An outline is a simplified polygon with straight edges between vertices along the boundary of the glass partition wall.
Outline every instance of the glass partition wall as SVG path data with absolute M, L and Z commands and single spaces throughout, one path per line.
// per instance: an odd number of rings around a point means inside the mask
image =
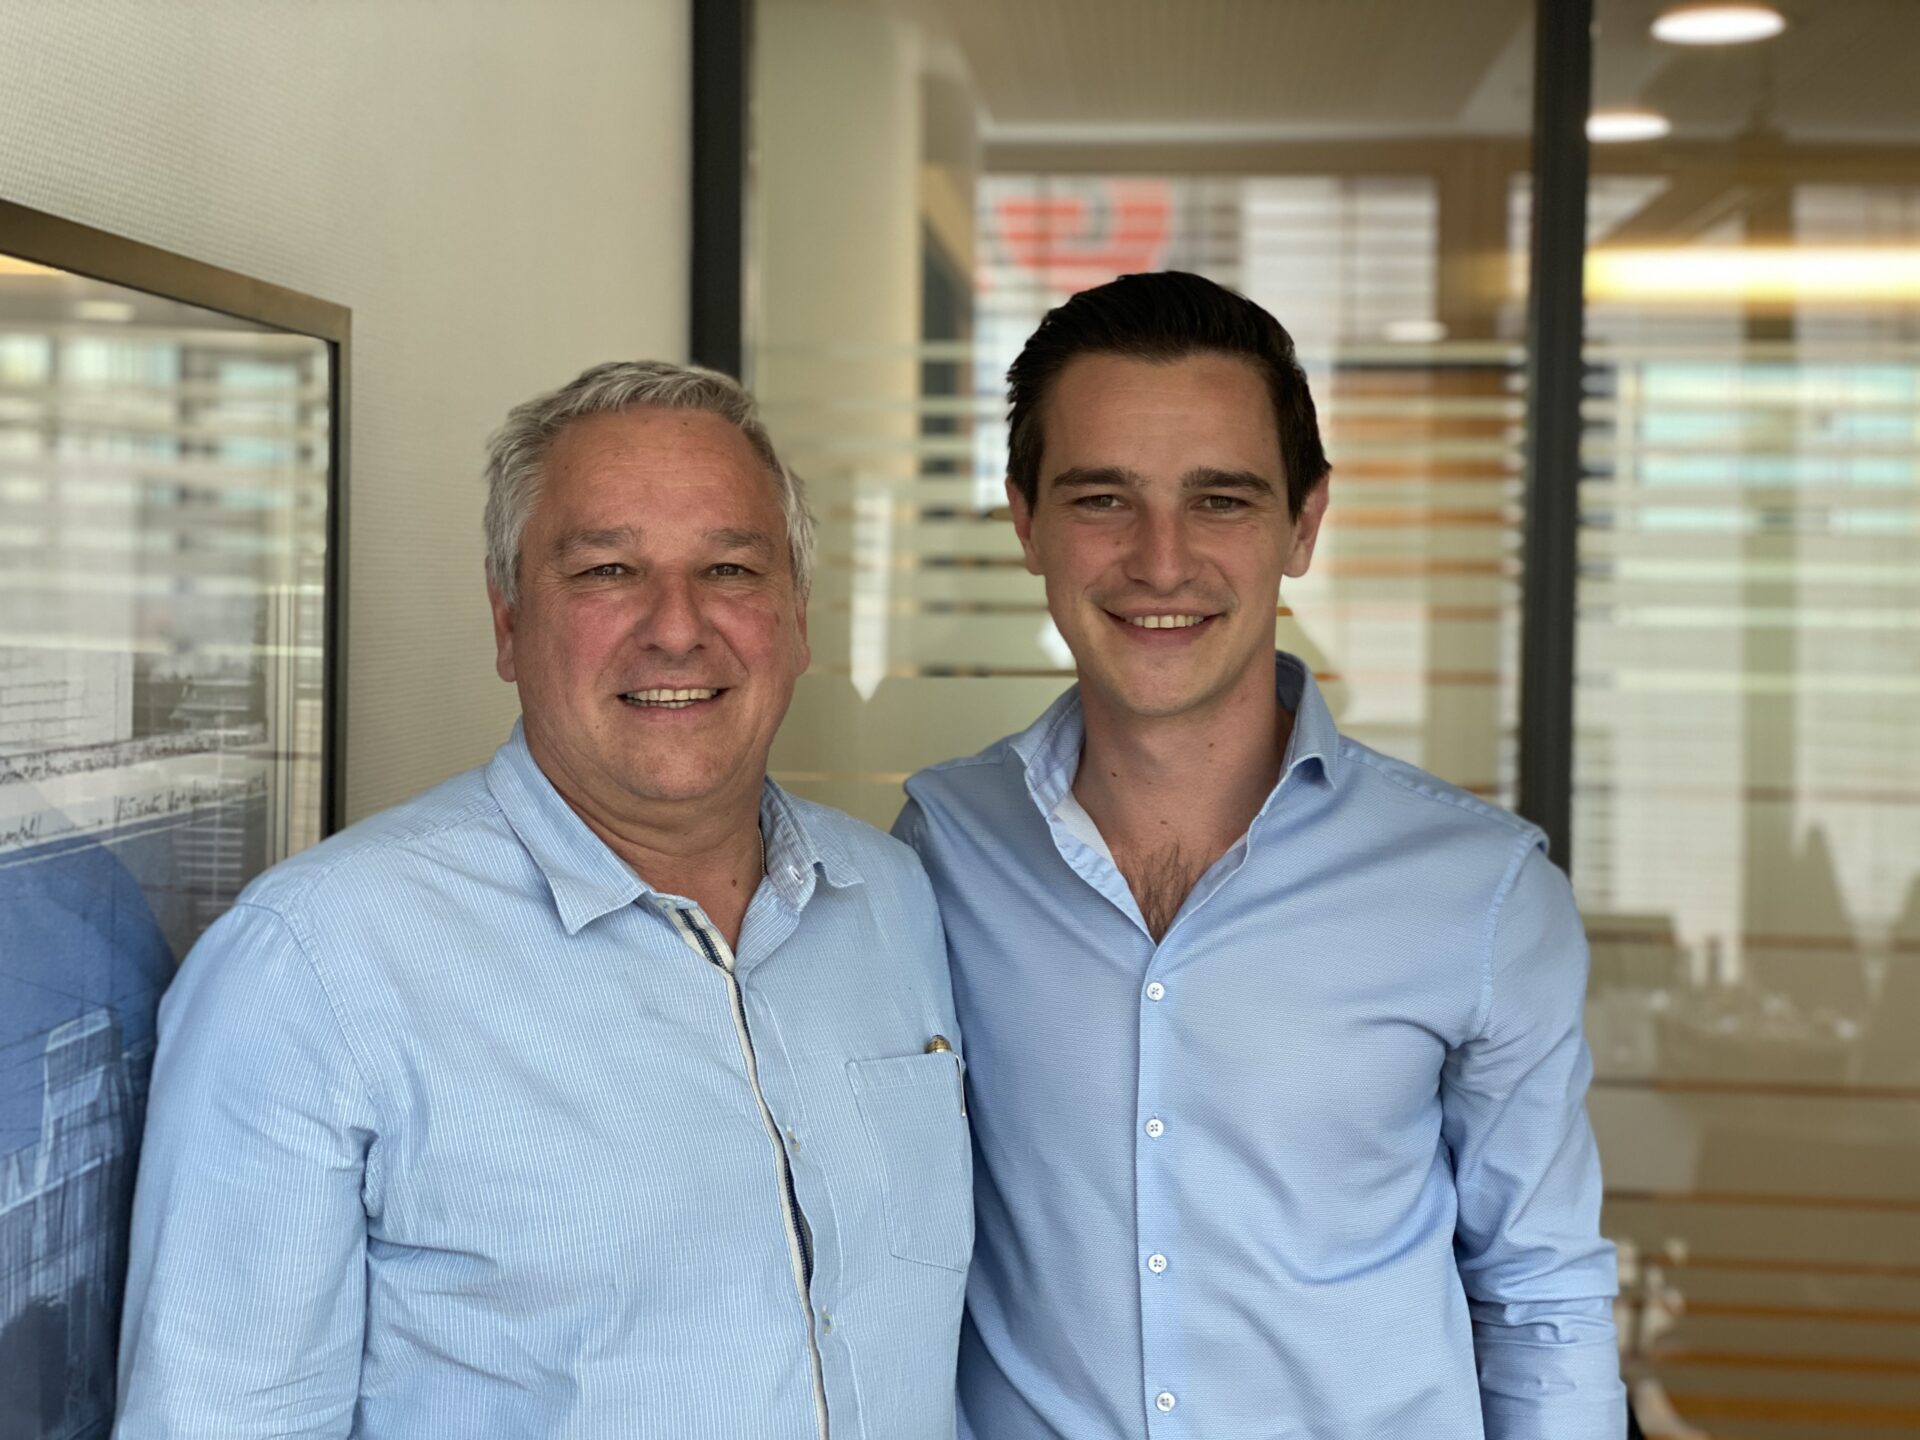
M 1920 1429 L 1920 1048 L 1905 1037 L 1920 1010 L 1920 91 L 1910 80 L 1920 9 L 1901 0 L 1822 0 L 1764 39 L 1691 45 L 1663 38 L 1672 5 L 1596 0 L 1574 705 L 1572 869 L 1595 950 L 1589 1024 L 1598 1072 L 1591 1105 L 1608 1172 L 1607 1232 L 1621 1244 L 1623 1363 L 1650 1436 L 1825 1437 Z M 1042 314 L 1077 290 L 1132 270 L 1193 269 L 1249 293 L 1293 330 L 1319 402 L 1334 470 L 1329 523 L 1310 575 L 1285 587 L 1275 636 L 1315 665 L 1345 732 L 1510 807 L 1517 793 L 1534 5 L 1527 0 L 1310 6 L 1229 0 L 1088 5 L 1066 0 L 760 0 L 753 8 L 746 366 L 776 436 L 812 485 L 823 552 L 810 620 L 815 658 L 773 759 L 785 784 L 886 826 L 906 773 L 1021 728 L 1070 681 L 1070 660 L 1021 561 L 1002 498 L 1005 368 Z
M 1629 1370 L 1650 1433 L 1815 1437 L 1920 1432 L 1920 862 L 1920 100 L 1912 83 L 1920 6 L 1838 2 L 1792 9 L 1782 34 L 1738 44 L 1679 44 L 1651 38 L 1661 6 L 1604 0 L 1596 6 L 1595 106 L 1640 116 L 1644 139 L 1593 145 L 1587 283 L 1586 475 L 1581 496 L 1572 867 L 1595 952 L 1588 1024 L 1599 1073 L 1591 1105 L 1608 1167 L 1608 1226 L 1626 1258 Z
M 1525 1 L 1396 9 L 1401 57 L 1354 83 L 1380 13 L 1369 7 L 1329 21 L 1319 41 L 1351 64 L 1290 40 L 1286 6 L 1086 7 L 1060 3 L 891 6 L 839 0 L 762 0 L 754 14 L 751 377 L 775 434 L 814 487 L 823 554 L 810 622 L 815 656 L 774 760 L 793 788 L 885 826 L 913 767 L 977 749 L 1032 719 L 1070 679 L 1070 658 L 1047 617 L 1038 580 L 1025 574 L 1004 505 L 1004 371 L 1038 320 L 1075 291 L 1132 270 L 1187 268 L 1245 291 L 1290 327 L 1314 386 L 1334 463 L 1334 515 L 1310 575 L 1283 595 L 1279 642 L 1313 661 L 1343 728 L 1482 794 L 1512 802 L 1518 618 L 1530 42 Z M 1412 83 L 1441 56 L 1452 56 L 1447 83 Z

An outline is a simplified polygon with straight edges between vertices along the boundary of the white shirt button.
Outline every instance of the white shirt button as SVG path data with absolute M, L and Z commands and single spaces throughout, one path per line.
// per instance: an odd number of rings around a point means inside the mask
M 1157 1409 L 1163 1413 L 1171 1412 L 1177 1403 L 1176 1398 L 1170 1391 L 1162 1391 L 1155 1398 L 1154 1402 Z
M 1159 1118 L 1155 1117 L 1148 1120 L 1145 1124 L 1145 1132 L 1149 1138 L 1159 1138 L 1164 1134 L 1165 1126 Z
M 1163 999 L 1166 992 L 1165 987 L 1161 982 L 1155 981 L 1148 984 L 1145 991 L 1147 998 L 1151 1001 L 1157 1002 Z
M 1168 1266 L 1168 1260 L 1163 1254 L 1155 1253 L 1149 1257 L 1147 1264 L 1150 1271 L 1155 1274 L 1164 1273 Z
M 822 1330 L 830 1333 L 833 1329 L 834 1322 L 830 1312 L 824 1309 L 819 1312 L 819 1316 Z
M 790 1149 L 795 1149 L 799 1148 L 800 1142 L 796 1132 L 790 1127 L 786 1127 L 784 1134 L 787 1144 Z

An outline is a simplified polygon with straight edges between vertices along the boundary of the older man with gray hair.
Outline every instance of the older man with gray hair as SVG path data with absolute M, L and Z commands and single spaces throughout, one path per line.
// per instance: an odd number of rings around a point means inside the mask
M 737 383 L 702 369 L 629 362 L 602 366 L 514 410 L 489 447 L 486 562 L 501 678 L 517 684 L 524 718 L 490 762 L 273 868 L 196 945 L 164 1002 L 131 1252 L 116 1436 L 609 1437 L 669 1440 L 943 1439 L 952 1435 L 954 1358 L 971 1236 L 970 1163 L 959 1053 L 939 920 L 921 867 L 905 847 L 833 811 L 789 797 L 765 775 L 768 751 L 808 657 L 805 617 L 813 528 L 804 500 Z

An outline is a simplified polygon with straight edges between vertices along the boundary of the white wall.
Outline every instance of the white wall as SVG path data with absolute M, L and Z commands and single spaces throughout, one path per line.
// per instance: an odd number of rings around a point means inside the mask
M 689 69 L 686 0 L 0 0 L 0 196 L 352 308 L 348 810 L 355 819 L 485 758 L 517 713 L 512 690 L 495 679 L 481 571 L 479 447 L 510 405 L 604 358 L 685 355 Z

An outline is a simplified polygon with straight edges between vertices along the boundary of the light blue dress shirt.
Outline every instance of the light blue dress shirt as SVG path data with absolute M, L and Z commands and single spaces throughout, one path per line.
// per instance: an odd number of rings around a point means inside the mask
M 993 1440 L 1621 1440 L 1626 1420 L 1610 1304 L 1616 1288 L 1614 1250 L 1597 1235 L 1601 1175 L 1583 1101 L 1592 1069 L 1581 1026 L 1587 950 L 1568 886 L 1530 825 L 1339 734 L 1305 666 L 1277 657 L 1279 699 L 1296 717 L 1281 779 L 1242 838 L 1203 875 L 1157 946 L 1097 830 L 1071 797 L 1084 729 L 1077 691 L 1070 691 L 1024 734 L 915 776 L 896 832 L 918 848 L 939 894 L 969 1052 L 978 1235 L 960 1363 L 962 1432 Z
M 451 1440 L 798 1440 L 819 1435 L 822 1399 L 834 1440 L 945 1440 L 953 1434 L 954 1355 L 971 1240 L 970 1164 L 957 1035 L 934 900 L 911 851 L 868 827 L 766 785 L 761 815 L 768 867 L 732 953 L 691 901 L 653 891 L 595 837 L 545 780 L 517 732 L 487 765 L 349 830 L 261 876 L 194 949 L 165 999 L 135 1211 L 121 1366 L 120 1438 L 316 1436 Z

